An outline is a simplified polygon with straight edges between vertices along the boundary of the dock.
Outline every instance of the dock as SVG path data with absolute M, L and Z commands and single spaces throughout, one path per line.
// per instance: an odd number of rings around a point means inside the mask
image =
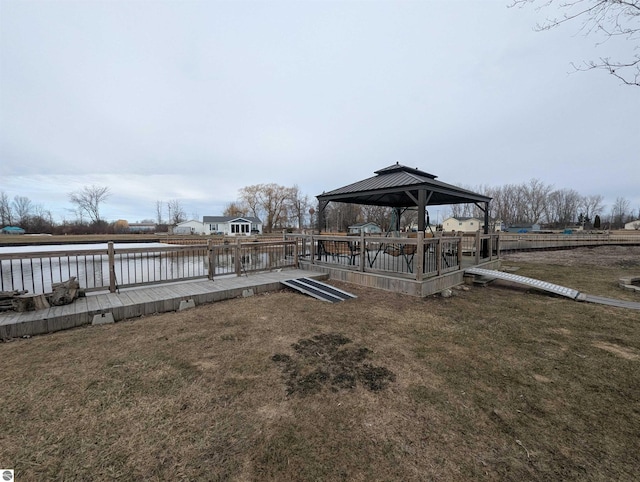
M 238 276 L 232 275 L 209 280 L 205 279 L 144 286 L 119 290 L 115 293 L 103 292 L 88 293 L 85 297 L 79 298 L 69 305 L 55 306 L 46 309 L 24 312 L 5 312 L 0 314 L 0 339 L 6 339 L 45 334 L 91 324 L 96 315 L 110 315 L 116 321 L 153 314 L 176 311 L 182 306 L 200 305 L 250 295 L 281 290 L 286 287 L 281 282 L 301 278 L 326 279 L 329 275 L 300 269 L 284 269 L 276 271 L 252 274 L 248 276 Z

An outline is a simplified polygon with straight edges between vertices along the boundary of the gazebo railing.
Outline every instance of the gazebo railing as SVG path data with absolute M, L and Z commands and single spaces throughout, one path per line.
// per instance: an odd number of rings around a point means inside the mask
M 299 259 L 310 263 L 343 269 L 408 278 L 419 280 L 462 269 L 462 265 L 478 264 L 498 257 L 498 236 L 479 234 L 469 238 L 459 236 L 449 237 L 440 236 L 434 237 L 425 237 L 424 233 L 412 233 L 405 237 L 390 237 L 365 235 L 353 236 L 285 234 L 286 240 L 297 240 Z

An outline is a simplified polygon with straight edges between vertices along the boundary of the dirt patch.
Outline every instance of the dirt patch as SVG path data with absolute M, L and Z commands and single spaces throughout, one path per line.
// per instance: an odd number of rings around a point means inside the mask
M 535 374 L 532 375 L 535 380 L 542 383 L 549 383 L 553 381 L 549 378 L 545 376 L 533 373 Z
M 395 381 L 395 374 L 386 368 L 364 363 L 372 351 L 365 347 L 348 346 L 352 341 L 343 335 L 334 333 L 316 335 L 308 339 L 301 339 L 296 343 L 292 345 L 295 355 L 291 355 L 278 353 L 272 356 L 272 360 L 279 364 L 285 375 L 288 394 L 306 395 L 319 392 L 327 386 L 333 391 L 353 389 L 359 384 L 371 391 L 383 390 L 391 382 Z
M 597 342 L 592 344 L 593 346 L 604 350 L 614 354 L 622 358 L 629 360 L 640 360 L 640 355 L 634 353 L 631 349 L 619 346 L 615 344 L 604 342 Z

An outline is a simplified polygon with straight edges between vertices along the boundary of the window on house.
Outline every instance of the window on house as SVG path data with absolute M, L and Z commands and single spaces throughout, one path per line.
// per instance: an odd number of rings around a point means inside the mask
M 248 224 L 232 224 L 231 227 L 231 232 L 232 234 L 236 234 L 240 233 L 241 234 L 250 232 L 250 225 Z

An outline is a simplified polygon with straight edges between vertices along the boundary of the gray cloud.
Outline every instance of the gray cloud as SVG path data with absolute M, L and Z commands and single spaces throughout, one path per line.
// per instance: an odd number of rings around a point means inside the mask
M 532 9 L 507 9 L 504 2 L 3 2 L 0 20 L 0 161 L 2 165 L 1 191 L 27 197 L 68 218 L 67 193 L 85 184 L 108 185 L 114 194 L 108 204 L 108 219 L 154 218 L 155 200 L 181 199 L 188 214 L 217 215 L 243 186 L 259 183 L 297 184 L 310 196 L 366 177 L 396 160 L 435 173 L 442 181 L 470 186 L 521 183 L 534 177 L 560 188 L 573 188 L 583 194 L 603 194 L 610 205 L 619 196 L 629 199 L 635 209 L 640 206 L 638 187 L 640 140 L 638 92 L 599 72 L 569 74 L 570 62 L 599 57 L 601 48 L 569 27 L 541 34 L 531 31 L 541 15 Z M 609 48 L 627 48 L 617 42 Z

